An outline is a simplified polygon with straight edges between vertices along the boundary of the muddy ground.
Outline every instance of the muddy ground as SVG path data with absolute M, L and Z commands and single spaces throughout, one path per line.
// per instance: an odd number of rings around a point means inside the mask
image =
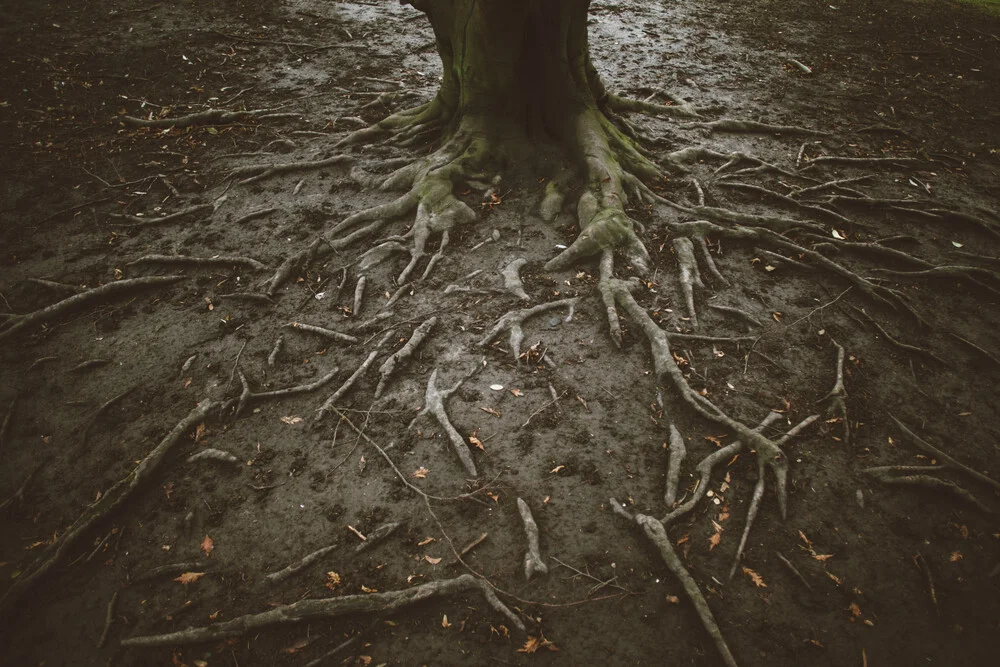
M 331 157 L 344 133 L 433 95 L 440 68 L 423 15 L 396 2 L 199 0 L 180 2 L 7 2 L 0 23 L 1 310 L 27 314 L 87 288 L 143 276 L 182 275 L 184 280 L 92 304 L 6 336 L 0 346 L 0 500 L 0 577 L 6 590 L 59 548 L 67 527 L 131 471 L 200 401 L 238 398 L 243 376 L 255 393 L 333 378 L 313 391 L 194 421 L 137 493 L 65 551 L 57 566 L 7 610 L 0 649 L 9 665 L 598 664 L 718 664 L 719 658 L 683 591 L 639 530 L 609 511 L 611 496 L 636 510 L 662 516 L 669 423 L 676 425 L 687 445 L 680 496 L 694 492 L 696 463 L 732 437 L 698 417 L 666 387 L 659 394 L 646 339 L 626 320 L 622 350 L 611 344 L 592 261 L 553 275 L 541 266 L 577 234 L 570 215 L 542 224 L 535 212 L 545 173 L 509 173 L 492 201 L 461 192 L 482 215 L 457 233 L 434 273 L 403 291 L 390 316 L 376 320 L 406 259 L 398 256 L 369 271 L 359 313 L 354 310 L 355 262 L 376 238 L 301 268 L 269 303 L 224 295 L 265 292 L 275 268 L 352 212 L 391 200 L 336 165 L 239 185 L 229 176 L 237 167 Z M 701 334 L 743 340 L 675 342 L 674 354 L 695 389 L 748 425 L 779 409 L 785 429 L 815 412 L 822 418 L 785 448 L 791 462 L 788 517 L 783 521 L 770 483 L 736 577 L 728 579 L 756 477 L 754 456 L 746 452 L 715 473 L 708 498 L 669 532 L 741 665 L 982 664 L 995 658 L 1000 622 L 998 497 L 989 484 L 952 469 L 927 473 L 966 488 L 982 508 L 948 489 L 886 485 L 863 471 L 871 467 L 936 463 L 889 415 L 974 469 L 1000 477 L 997 385 L 1000 174 L 1000 19 L 949 3 L 751 2 L 593 2 L 591 30 L 595 60 L 611 89 L 636 98 L 664 88 L 722 117 L 813 127 L 828 136 L 709 133 L 671 119 L 630 115 L 656 155 L 696 145 L 754 155 L 795 174 L 746 174 L 744 181 L 782 193 L 817 182 L 871 175 L 851 185 L 868 196 L 914 203 L 842 209 L 843 221 L 712 180 L 721 163 L 698 165 L 708 205 L 816 220 L 830 239 L 876 243 L 943 265 L 981 267 L 962 276 L 901 277 L 878 269 L 914 270 L 914 263 L 814 239 L 803 242 L 907 296 L 925 323 L 862 294 L 807 257 L 775 257 L 753 243 L 712 243 L 713 254 L 729 286 L 710 280 L 696 294 Z M 402 610 L 256 630 L 238 638 L 159 648 L 122 648 L 125 638 L 206 626 L 309 598 L 382 594 L 471 571 L 488 579 L 528 628 L 523 633 L 475 593 L 436 598 Z M 637 298 L 670 332 L 691 331 L 665 222 L 678 214 L 660 205 L 636 210 L 654 266 Z M 519 256 L 530 305 L 578 295 L 574 318 L 555 310 L 527 322 L 523 358 L 516 364 L 506 340 L 476 345 L 499 316 L 524 304 L 503 290 L 499 270 Z M 426 416 L 409 428 L 435 368 L 443 388 L 478 368 L 445 405 L 480 472 L 469 481 L 439 424 Z M 122 117 L 170 118 L 210 108 L 294 114 L 172 129 L 127 127 Z M 439 319 L 426 342 L 374 398 L 380 364 L 432 315 Z M 525 582 L 520 496 L 533 510 L 548 571 Z M 249 256 L 264 264 L 181 268 L 131 262 L 148 255 Z M 314 412 L 392 330 L 374 365 L 321 422 Z M 846 424 L 821 401 L 835 383 L 837 341 L 845 348 Z M 914 165 L 810 165 L 821 155 L 916 157 Z M 355 167 L 415 154 L 390 144 L 357 148 Z M 336 548 L 279 584 L 264 577 L 327 545 Z M 357 335 L 358 343 L 329 341 L 285 325 L 305 322 Z M 689 204 L 698 198 L 689 180 L 677 174 L 661 186 L 663 195 Z M 375 443 L 413 486 L 435 496 L 469 498 L 425 502 L 390 469 Z M 187 459 L 209 447 L 232 453 L 236 463 Z M 146 221 L 200 204 L 208 208 L 158 225 Z M 372 532 L 393 521 L 403 525 L 380 542 Z M 754 323 L 708 306 L 726 305 L 753 315 Z M 453 552 L 487 534 L 458 564 Z M 401 233 L 411 221 L 399 218 L 384 234 Z M 376 544 L 355 556 L 363 535 Z

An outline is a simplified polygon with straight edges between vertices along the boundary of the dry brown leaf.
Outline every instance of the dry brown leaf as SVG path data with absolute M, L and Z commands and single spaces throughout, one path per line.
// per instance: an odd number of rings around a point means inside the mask
M 204 423 L 200 423 L 196 428 L 195 433 L 195 443 L 200 442 L 204 437 L 207 432 L 206 427 Z
M 489 497 L 497 504 L 499 503 L 499 494 L 490 492 L 486 492 L 486 495 Z
M 428 555 L 425 555 L 424 558 L 427 562 L 433 565 L 436 565 L 440 563 L 442 559 L 440 558 L 434 558 Z
M 777 322 L 781 322 L 782 313 L 780 312 L 776 311 L 772 313 L 772 315 L 773 319 Z
M 834 557 L 834 554 L 819 554 L 813 553 L 812 558 L 820 562 L 824 562 Z
M 551 651 L 560 651 L 554 644 L 546 639 L 542 636 L 538 637 L 529 636 L 528 640 L 525 643 L 517 652 L 522 653 L 532 654 L 541 648 L 546 648 Z
M 441 624 L 442 628 L 448 628 L 452 626 L 452 625 L 449 621 L 447 615 L 445 615 L 447 614 L 443 615 Z
M 210 536 L 206 535 L 201 544 L 200 549 L 204 552 L 206 556 L 210 556 L 210 555 L 214 549 L 214 540 Z
M 862 613 L 860 608 L 858 604 L 853 601 L 849 607 L 849 611 L 854 618 L 860 617 Z
M 679 604 L 680 600 L 678 596 L 674 595 L 667 595 L 666 598 L 667 603 L 672 604 Z
M 412 574 L 407 577 L 407 583 L 412 585 L 415 580 L 423 578 L 425 576 L 422 574 Z
M 493 408 L 489 407 L 480 407 L 480 411 L 481 410 L 496 417 L 501 417 L 501 413 Z
M 412 473 L 410 474 L 410 478 L 425 479 L 430 470 L 422 466 Z
M 378 589 L 374 588 L 370 588 L 366 586 L 362 585 L 361 588 L 362 591 L 367 594 L 377 593 Z
M 716 447 L 722 447 L 723 443 L 722 440 L 727 437 L 724 433 L 723 435 L 713 436 L 704 436 L 704 439 L 709 441 L 716 445 Z
M 280 421 L 286 424 L 290 425 L 294 425 L 302 422 L 304 418 L 297 416 L 285 416 L 280 418 Z
M 833 581 L 838 585 L 842 585 L 843 584 L 843 580 L 839 577 L 832 573 L 828 571 L 825 571 L 826 575 Z
M 758 573 L 751 569 L 747 567 L 743 566 L 741 571 L 745 574 L 750 577 L 750 578 L 756 586 L 762 588 L 767 586 L 762 577 Z
M 949 560 L 953 563 L 961 561 L 963 559 L 963 555 L 959 551 L 955 551 L 950 554 Z
M 513 389 L 509 391 L 511 392 L 510 393 L 516 397 L 520 397 L 523 396 L 523 392 L 521 390 L 517 389 Z
M 185 585 L 195 582 L 204 576 L 205 576 L 205 572 L 187 572 L 182 574 L 173 580 Z
M 485 451 L 484 443 L 475 435 L 470 435 L 469 440 L 470 444 L 483 451 Z
M 430 537 L 426 537 L 425 539 L 418 543 L 418 546 L 425 546 L 437 540 L 434 539 L 436 538 Z
M 363 655 L 359 655 L 358 660 L 366 667 L 371 664 L 372 660 L 372 656 Z
M 549 472 L 553 474 L 554 474 L 559 472 L 564 469 L 565 469 L 565 465 L 558 465 Z
M 714 549 L 721 541 L 721 533 L 715 533 L 709 538 L 710 547 L 710 551 Z
M 342 583 L 342 579 L 338 573 L 334 571 L 330 571 L 326 573 L 326 578 L 325 587 L 331 590 L 335 589 Z
M 681 538 L 677 540 L 676 545 L 681 545 L 689 541 L 690 538 L 689 534 L 684 534 Z

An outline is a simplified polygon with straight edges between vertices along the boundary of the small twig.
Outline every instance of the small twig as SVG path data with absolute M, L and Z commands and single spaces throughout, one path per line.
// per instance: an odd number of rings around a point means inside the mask
M 560 394 L 544 404 L 530 415 L 526 421 L 517 429 L 520 430 L 526 427 L 534 417 L 543 412 L 549 407 L 556 403 L 564 396 L 568 393 L 568 391 L 564 391 Z
M 114 619 L 115 610 L 119 595 L 119 591 L 115 591 L 107 607 L 104 627 L 97 644 L 97 648 L 99 649 L 103 648 L 107 640 L 110 629 Z
M 775 553 L 779 559 L 789 570 L 802 585 L 811 593 L 813 592 L 813 588 L 800 572 L 780 551 L 776 551 Z

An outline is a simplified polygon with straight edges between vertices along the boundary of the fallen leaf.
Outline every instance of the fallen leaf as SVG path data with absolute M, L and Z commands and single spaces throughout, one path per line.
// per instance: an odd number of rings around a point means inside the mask
M 203 572 L 187 572 L 182 574 L 173 580 L 185 585 L 195 582 L 206 574 Z
M 494 385 L 490 385 L 490 389 L 494 391 L 502 391 L 505 387 L 501 384 L 492 384 Z
M 809 538 L 805 535 L 803 531 L 799 530 L 798 533 L 800 537 L 805 544 L 805 545 L 811 549 L 813 545 Z
M 772 313 L 772 315 L 773 319 L 777 322 L 781 322 L 782 313 L 780 312 L 776 311 Z
M 842 585 L 843 584 L 843 580 L 839 577 L 832 573 L 826 570 L 825 574 L 833 581 L 838 585 Z
M 339 586 L 342 582 L 340 575 L 334 571 L 330 571 L 326 573 L 327 580 L 324 585 L 327 589 L 333 590 Z
M 818 561 L 823 562 L 830 559 L 835 555 L 831 554 L 817 554 L 813 553 L 811 557 Z
M 717 436 L 704 436 L 704 439 L 711 442 L 717 446 L 715 447 L 722 447 L 723 445 L 722 440 L 727 436 L 725 434 Z
M 424 558 L 427 562 L 433 565 L 436 565 L 440 563 L 442 559 L 440 558 L 433 558 L 429 555 L 425 555 Z
M 499 503 L 499 494 L 490 492 L 486 492 L 486 495 L 489 497 L 497 504 Z
M 670 595 L 666 596 L 666 601 L 670 604 L 679 604 L 680 600 L 678 596 L 674 595 Z
M 804 643 L 807 643 L 819 648 L 823 648 L 823 644 L 819 641 L 815 639 L 809 639 Z
M 359 655 L 358 660 L 366 667 L 371 664 L 372 660 L 372 656 L 363 655 Z
M 421 467 L 409 475 L 412 478 L 425 479 L 430 470 L 423 467 Z
M 950 554 L 949 560 L 954 563 L 962 560 L 963 556 L 960 551 L 955 551 Z
M 762 588 L 767 586 L 762 577 L 758 573 L 751 569 L 745 566 L 742 567 L 742 572 L 751 578 L 751 579 L 756 586 Z
M 443 615 L 441 624 L 442 628 L 447 628 L 451 627 L 452 624 L 448 621 L 448 619 L 447 614 Z
M 952 241 L 952 245 L 957 248 L 961 248 L 964 247 L 964 244 L 954 241 Z
M 565 465 L 558 465 L 549 472 L 553 474 L 554 474 L 559 472 L 564 469 L 565 469 Z
M 714 549 L 721 541 L 721 533 L 718 532 L 713 534 L 709 540 L 710 546 L 710 551 Z
M 517 652 L 522 653 L 532 654 L 541 648 L 547 648 L 551 651 L 557 651 L 559 650 L 555 645 L 544 638 L 544 636 L 538 637 L 529 636 L 528 640 L 525 643 Z
M 280 421 L 286 424 L 291 425 L 297 424 L 302 422 L 304 418 L 297 416 L 285 416 L 280 418 Z
M 282 652 L 289 654 L 293 654 L 298 652 L 309 646 L 312 641 L 308 638 L 302 638 L 293 643 L 292 645 L 282 649 Z
M 203 439 L 207 431 L 206 427 L 204 423 L 201 423 L 197 425 L 195 432 L 195 442 L 197 443 Z
M 418 543 L 418 546 L 425 546 L 437 540 L 434 539 L 436 538 L 430 537 L 426 537 L 425 539 Z
M 849 607 L 849 610 L 854 618 L 860 617 L 862 613 L 858 604 L 853 601 Z
M 832 236 L 837 239 L 841 240 L 845 240 L 846 238 L 842 233 L 835 229 L 833 230 L 832 231 Z
M 424 577 L 424 575 L 422 574 L 412 574 L 407 577 L 407 583 L 412 585 L 413 581 Z
M 483 451 L 485 451 L 484 443 L 473 434 L 469 439 L 470 444 Z
M 776 268 L 775 266 L 771 265 L 767 265 L 763 268 L 768 272 L 772 272 L 777 269 Z
M 689 541 L 690 538 L 689 534 L 684 534 L 681 538 L 677 540 L 676 545 L 681 545 Z
M 367 594 L 377 593 L 378 589 L 366 587 L 367 586 L 362 585 L 361 588 L 362 591 Z
M 490 407 L 480 407 L 480 411 L 481 410 L 496 417 L 501 417 L 501 413 L 498 411 Z
M 517 389 L 514 389 L 510 390 L 510 393 L 516 397 L 520 397 L 524 394 L 521 390 Z
M 201 550 L 205 553 L 206 556 L 209 556 L 214 549 L 214 540 L 210 536 L 206 535 L 202 542 L 200 546 Z

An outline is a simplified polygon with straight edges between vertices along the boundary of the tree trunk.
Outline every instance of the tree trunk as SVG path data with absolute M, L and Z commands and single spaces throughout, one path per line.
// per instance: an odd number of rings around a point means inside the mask
M 483 127 L 498 131 L 519 130 L 532 139 L 548 137 L 562 143 L 571 142 L 574 136 L 567 120 L 598 109 L 606 95 L 589 55 L 587 28 L 588 0 L 417 0 L 411 4 L 427 14 L 433 27 L 443 67 L 443 81 L 437 99 L 447 117 L 460 121 L 469 115 L 483 120 Z

